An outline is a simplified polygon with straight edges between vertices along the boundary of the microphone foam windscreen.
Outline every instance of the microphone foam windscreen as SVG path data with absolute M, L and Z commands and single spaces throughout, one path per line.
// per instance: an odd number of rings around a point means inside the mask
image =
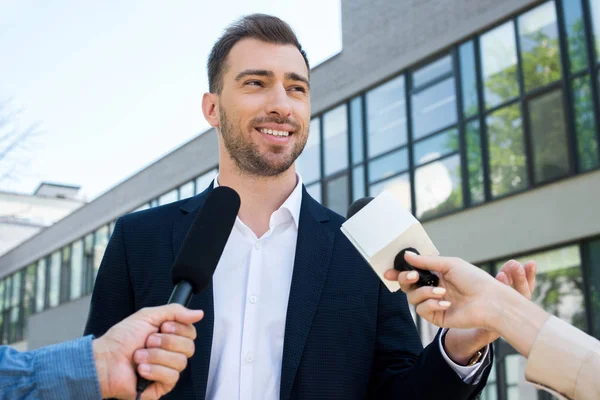
M 183 242 L 171 271 L 172 279 L 175 285 L 183 280 L 190 283 L 195 295 L 209 285 L 234 224 L 240 207 L 240 198 L 236 191 L 228 187 L 220 186 L 211 191 L 194 220 Z
M 347 219 L 349 219 L 373 200 L 373 197 L 364 197 L 362 198 L 357 200 L 350 205 L 347 211 Z

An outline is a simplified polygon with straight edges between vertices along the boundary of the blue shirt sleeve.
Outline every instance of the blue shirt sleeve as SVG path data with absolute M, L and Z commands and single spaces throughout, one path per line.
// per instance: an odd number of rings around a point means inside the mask
M 76 399 L 102 399 L 92 349 L 92 335 L 71 341 L 46 347 L 33 351 L 21 353 L 11 347 L 5 346 L 0 346 L 0 397 L 8 399 L 47 399 L 51 400 Z

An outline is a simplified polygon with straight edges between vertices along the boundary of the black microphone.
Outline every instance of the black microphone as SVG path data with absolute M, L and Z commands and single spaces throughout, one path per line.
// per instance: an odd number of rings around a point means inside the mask
M 176 303 L 187 307 L 193 295 L 205 289 L 209 284 L 222 254 L 236 219 L 240 206 L 240 198 L 236 191 L 228 187 L 220 186 L 210 192 L 203 206 L 195 218 L 185 237 L 171 270 L 171 278 L 175 286 L 167 304 Z M 143 391 L 152 383 L 138 375 L 138 380 L 136 388 L 139 400 Z
M 439 282 L 439 277 L 431 271 L 419 269 L 412 266 L 403 258 L 406 251 L 412 251 L 413 253 L 420 254 L 415 248 L 410 247 L 400 251 L 394 260 L 393 268 L 401 272 L 410 271 L 416 271 L 419 275 L 419 280 L 415 283 L 418 287 L 427 286 L 438 286 Z M 364 197 L 357 200 L 350 205 L 347 211 L 347 219 L 349 219 L 374 199 L 373 197 Z

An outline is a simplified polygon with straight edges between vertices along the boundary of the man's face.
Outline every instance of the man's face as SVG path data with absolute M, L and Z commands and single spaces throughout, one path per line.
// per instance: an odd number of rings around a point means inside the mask
M 295 46 L 271 44 L 253 39 L 243 39 L 234 46 L 227 58 L 221 93 L 218 97 L 218 123 L 225 147 L 230 156 L 240 170 L 255 176 L 276 176 L 288 170 L 302 151 L 307 141 L 310 118 L 310 100 L 307 68 L 303 57 Z

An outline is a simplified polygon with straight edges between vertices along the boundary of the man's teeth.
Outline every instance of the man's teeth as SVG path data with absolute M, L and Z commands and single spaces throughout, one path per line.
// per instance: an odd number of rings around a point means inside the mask
M 273 130 L 271 129 L 262 128 L 261 127 L 260 132 L 271 135 L 275 136 L 286 137 L 290 134 L 288 133 L 290 132 Z

